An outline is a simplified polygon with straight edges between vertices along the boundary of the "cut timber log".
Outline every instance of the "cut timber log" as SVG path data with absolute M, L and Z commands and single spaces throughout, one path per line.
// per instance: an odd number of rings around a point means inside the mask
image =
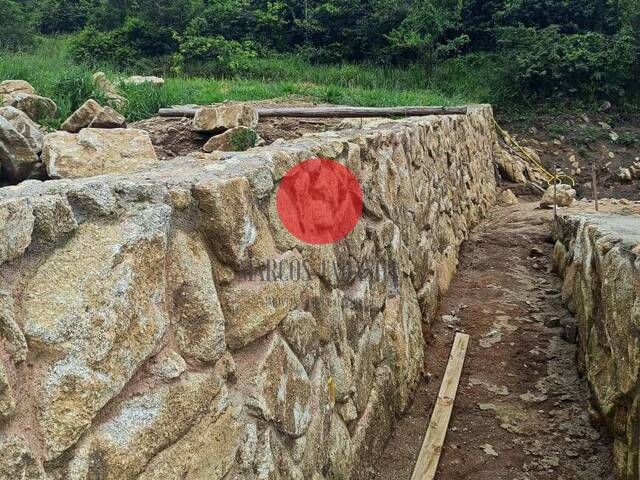
M 453 345 L 446 370 L 423 444 L 416 463 L 411 480 L 434 480 L 436 473 L 455 399 L 468 344 L 470 337 L 466 334 L 456 333 Z
M 423 107 L 419 106 L 407 107 L 390 107 L 386 108 L 368 107 L 353 107 L 338 106 L 334 107 L 319 107 L 297 108 L 284 107 L 280 108 L 257 108 L 259 118 L 281 117 L 300 118 L 351 118 L 374 117 L 395 117 L 440 115 L 467 114 L 467 107 Z M 162 117 L 194 117 L 198 109 L 191 107 L 177 107 L 175 108 L 161 108 L 157 113 Z

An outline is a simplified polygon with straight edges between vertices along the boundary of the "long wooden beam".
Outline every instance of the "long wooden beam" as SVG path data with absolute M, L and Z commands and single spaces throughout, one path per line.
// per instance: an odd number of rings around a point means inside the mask
M 351 118 L 374 117 L 394 117 L 440 115 L 467 114 L 467 107 L 425 107 L 421 106 L 405 107 L 358 107 L 337 106 L 333 107 L 300 107 L 257 108 L 259 118 L 287 117 L 298 118 Z M 173 108 L 161 108 L 158 112 L 160 117 L 194 117 L 199 108 L 192 107 L 177 107 Z
M 443 447 L 463 366 L 470 335 L 460 333 L 456 334 L 448 363 L 428 429 L 412 475 L 411 480 L 434 480 Z

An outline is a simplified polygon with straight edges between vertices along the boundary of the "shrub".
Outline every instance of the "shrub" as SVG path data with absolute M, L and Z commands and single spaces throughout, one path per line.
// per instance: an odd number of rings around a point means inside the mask
M 203 75 L 220 75 L 241 73 L 248 68 L 251 60 L 257 56 L 252 43 L 247 41 L 241 43 L 234 40 L 228 40 L 221 36 L 210 37 L 192 36 L 177 37 L 179 42 L 178 52 L 173 57 L 173 68 L 175 73 L 197 73 Z
M 158 27 L 151 23 L 137 18 L 129 18 L 122 27 L 108 32 L 99 31 L 93 28 L 85 29 L 74 39 L 70 48 L 70 54 L 73 59 L 79 62 L 91 64 L 108 63 L 125 67 L 139 64 L 144 57 L 158 56 L 170 54 L 175 50 L 176 44 L 170 29 L 162 27 Z
M 630 30 L 624 28 L 616 35 L 608 36 L 601 33 L 591 32 L 575 34 L 562 34 L 559 27 L 554 25 L 543 29 L 516 27 L 501 28 L 498 32 L 498 42 L 504 53 L 509 59 L 511 81 L 540 97 L 581 95 L 593 99 L 604 97 L 616 98 L 623 96 L 625 87 L 631 80 L 630 71 L 636 60 L 637 54 Z

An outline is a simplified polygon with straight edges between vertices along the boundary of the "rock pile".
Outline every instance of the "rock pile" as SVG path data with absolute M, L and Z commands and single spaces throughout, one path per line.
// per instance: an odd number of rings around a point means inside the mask
M 10 80 L 0 83 L 0 100 L 11 105 L 0 108 L 0 183 L 17 184 L 26 179 L 75 178 L 109 174 L 128 173 L 152 168 L 158 161 L 149 136 L 144 130 L 126 129 L 126 119 L 110 106 L 100 106 L 94 99 L 89 99 L 67 118 L 61 127 L 62 131 L 44 135 L 40 127 L 33 119 L 42 117 L 42 107 L 50 104 L 36 95 L 32 86 L 23 80 Z M 103 88 L 106 96 L 115 103 L 122 104 L 114 87 L 102 73 L 98 72 L 94 77 L 97 88 Z

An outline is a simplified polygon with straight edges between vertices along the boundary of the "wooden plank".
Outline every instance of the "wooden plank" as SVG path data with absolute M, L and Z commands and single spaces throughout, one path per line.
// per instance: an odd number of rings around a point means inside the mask
M 431 419 L 412 475 L 411 480 L 433 480 L 435 477 L 454 403 L 469 341 L 469 334 L 456 333 L 448 363 Z
M 296 118 L 352 118 L 375 117 L 394 117 L 461 114 L 467 114 L 467 107 L 424 107 L 420 106 L 380 108 L 374 107 L 354 107 L 337 106 L 333 107 L 317 107 L 295 108 L 286 107 L 276 108 L 257 108 L 259 118 L 287 117 Z M 175 108 L 161 108 L 157 113 L 162 117 L 194 117 L 198 109 L 193 107 L 177 107 Z

